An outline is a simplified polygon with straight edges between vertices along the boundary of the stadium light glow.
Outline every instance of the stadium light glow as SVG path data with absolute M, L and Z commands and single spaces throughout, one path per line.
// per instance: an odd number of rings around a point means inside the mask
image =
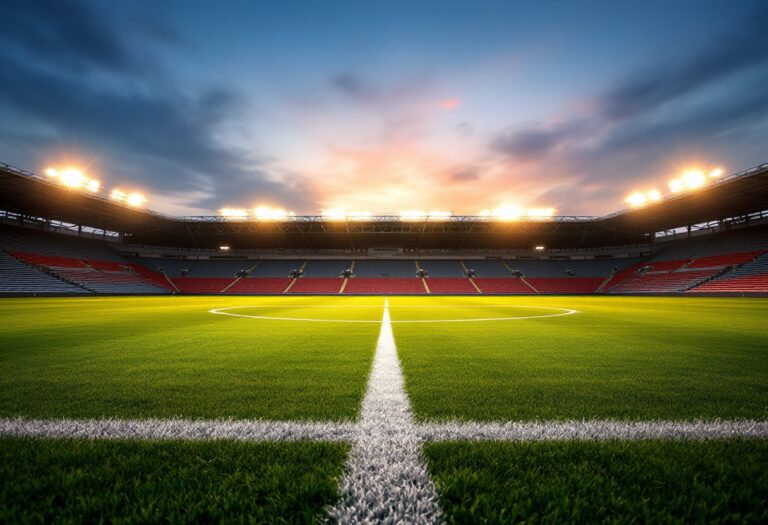
M 659 191 L 654 189 L 654 190 L 647 191 L 646 196 L 650 202 L 657 202 L 661 200 L 662 199 L 662 195 Z
M 134 207 L 140 207 L 144 205 L 147 201 L 147 200 L 142 194 L 133 192 L 135 193 L 129 193 L 125 201 L 128 205 Z
M 219 212 L 220 215 L 226 218 L 248 218 L 248 210 L 241 208 L 234 208 L 226 207 L 220 209 Z
M 707 185 L 710 179 L 716 179 L 724 175 L 725 171 L 719 167 L 715 167 L 708 171 L 697 168 L 692 168 L 685 171 L 677 178 L 670 181 L 669 186 L 671 193 L 676 194 L 685 191 L 691 191 L 699 189 Z
M 706 177 L 702 171 L 698 170 L 689 170 L 682 174 L 682 180 L 684 184 L 687 189 L 696 189 L 702 187 L 706 182 Z
M 545 247 L 541 245 L 538 245 L 534 247 L 536 251 L 541 251 L 545 250 Z
M 518 219 L 524 214 L 523 210 L 516 206 L 509 205 L 505 205 L 491 210 L 491 215 L 496 219 L 502 221 L 513 221 Z
M 428 219 L 428 213 L 424 211 L 416 210 L 405 210 L 399 212 L 401 222 L 402 221 L 422 221 Z
M 431 210 L 428 214 L 428 219 L 431 221 L 438 221 L 445 220 L 449 219 L 452 215 L 452 213 L 447 211 Z
M 119 189 L 113 189 L 110 194 L 110 198 L 118 202 L 123 202 L 127 199 L 127 194 L 121 190 Z
M 657 202 L 662 199 L 662 194 L 656 189 L 645 192 L 634 192 L 627 197 L 624 202 L 628 204 L 629 206 L 634 208 L 643 206 L 649 203 Z
M 644 193 L 640 192 L 634 192 L 624 201 L 632 207 L 639 207 L 643 206 L 647 203 L 648 199 Z
M 531 218 L 545 218 L 552 217 L 556 210 L 550 207 L 551 208 L 532 208 L 527 211 L 527 216 Z
M 371 219 L 373 213 L 369 211 L 351 211 L 346 213 L 347 220 L 358 221 L 363 221 Z
M 94 193 L 98 193 L 101 188 L 100 182 L 87 176 L 81 169 L 70 166 L 63 169 L 59 169 L 54 167 L 49 167 L 44 170 L 44 174 L 50 178 L 57 180 L 63 186 L 70 189 L 85 190 Z
M 101 185 L 100 182 L 94 179 L 90 179 L 86 184 L 86 188 L 89 192 L 96 193 L 100 190 Z
M 331 221 L 363 221 L 370 220 L 374 214 L 369 211 L 347 211 L 342 208 L 332 208 L 330 209 L 325 209 L 320 211 L 320 215 L 326 220 Z
M 83 187 L 87 183 L 87 179 L 80 169 L 73 168 L 65 168 L 59 175 L 60 180 L 63 185 L 69 188 L 76 189 Z
M 321 210 L 321 216 L 325 219 L 331 221 L 344 221 L 347 215 L 344 209 L 338 208 L 331 209 Z
M 685 186 L 684 182 L 680 179 L 673 179 L 669 184 L 670 191 L 673 193 L 678 193 L 684 190 Z
M 219 250 L 222 251 L 226 252 L 230 251 L 230 246 L 228 245 L 221 245 L 220 247 L 219 245 Z
M 274 208 L 267 206 L 258 206 L 254 208 L 253 213 L 254 217 L 258 220 L 270 221 L 287 219 L 288 216 L 293 215 L 293 213 L 280 208 Z

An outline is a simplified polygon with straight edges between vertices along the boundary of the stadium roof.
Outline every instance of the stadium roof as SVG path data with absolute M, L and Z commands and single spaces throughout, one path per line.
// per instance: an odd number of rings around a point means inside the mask
M 602 217 L 565 216 L 542 219 L 525 219 L 506 222 L 487 217 L 456 216 L 443 220 L 404 221 L 398 216 L 378 216 L 356 221 L 336 221 L 317 216 L 301 216 L 275 221 L 218 217 L 172 217 L 150 211 L 137 209 L 85 192 L 71 190 L 37 175 L 0 163 L 0 209 L 23 219 L 52 220 L 117 232 L 129 243 L 196 248 L 216 248 L 224 243 L 235 249 L 357 249 L 375 247 L 396 247 L 410 249 L 517 249 L 543 245 L 549 248 L 584 248 L 648 243 L 653 237 L 653 233 L 692 225 L 742 217 L 768 210 L 768 164 L 733 174 L 699 190 L 674 195 L 640 208 L 624 210 Z

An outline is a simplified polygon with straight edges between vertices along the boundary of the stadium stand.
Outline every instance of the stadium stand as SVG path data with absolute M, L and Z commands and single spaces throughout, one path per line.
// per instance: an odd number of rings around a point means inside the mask
M 716 269 L 711 270 L 697 270 L 664 272 L 645 274 L 632 277 L 624 281 L 610 289 L 610 293 L 659 293 L 682 292 L 687 290 L 717 275 L 721 271 Z
M 167 293 L 167 287 L 162 287 L 144 278 L 141 273 L 136 272 L 134 266 L 111 261 L 86 260 L 52 255 L 46 255 L 23 252 L 10 252 L 14 257 L 27 264 L 41 268 L 47 273 L 96 293 L 109 294 L 152 294 Z
M 304 278 L 339 278 L 343 272 L 351 267 L 352 260 L 313 260 L 308 262 L 308 263 L 304 269 Z
M 269 278 L 288 277 L 292 271 L 300 269 L 304 266 L 305 261 L 301 260 L 261 260 L 252 270 L 249 275 L 249 278 Z
M 768 290 L 768 253 L 765 253 L 749 262 L 733 270 L 706 282 L 689 291 L 692 293 L 729 293 L 762 292 Z
M 473 286 L 471 281 L 467 278 L 434 277 L 430 277 L 426 279 L 427 286 L 432 294 L 476 294 L 480 292 Z
M 175 277 L 171 279 L 180 292 L 194 294 L 204 294 L 219 293 L 234 282 L 235 279 L 231 277 L 227 278 L 219 277 Z
M 415 277 L 417 269 L 416 264 L 414 260 L 375 260 L 359 260 L 355 261 L 354 273 L 357 278 L 411 278 Z
M 650 260 L 636 265 L 620 275 L 615 276 L 602 288 L 610 293 L 642 293 L 713 292 L 728 285 L 709 285 L 710 282 L 725 282 L 728 278 L 738 276 L 739 269 L 764 254 L 768 248 L 768 231 L 764 227 L 746 231 L 725 232 L 688 239 L 679 240 L 670 245 L 664 246 L 660 252 Z M 760 279 L 750 281 L 744 281 L 743 286 L 753 286 L 752 291 L 760 287 Z
M 478 277 L 510 277 L 510 271 L 501 260 L 464 260 L 463 263 L 468 270 L 474 270 Z
M 422 280 L 414 277 L 406 278 L 375 278 L 355 277 L 349 279 L 343 293 L 346 294 L 422 294 L 426 293 Z M 415 264 L 411 261 L 402 261 L 408 262 L 415 271 Z
M 565 277 L 567 278 L 526 278 L 527 282 L 540 293 L 551 294 L 587 294 L 594 293 L 603 281 L 603 278 Z
M 167 275 L 172 278 L 179 277 L 196 277 L 200 278 L 209 277 L 235 277 L 239 272 L 249 270 L 258 262 L 250 260 L 242 260 L 176 259 L 137 258 L 135 261 L 140 264 L 150 268 L 159 273 Z
M 768 292 L 768 227 L 762 226 L 661 242 L 653 255 L 645 258 L 610 257 L 570 259 L 566 257 L 486 259 L 415 259 L 264 259 L 202 255 L 190 250 L 190 258 L 183 258 L 184 254 L 132 257 L 130 249 L 114 241 L 78 237 L 69 233 L 58 233 L 1 225 L 0 236 L 3 250 L 0 293 L 148 294 L 171 293 L 213 294 L 223 293 L 242 294 L 424 294 L 566 294 L 737 293 Z M 428 273 L 425 281 L 416 277 L 419 267 Z M 352 278 L 340 279 L 341 273 L 353 269 Z M 477 277 L 468 280 L 464 272 L 473 269 Z M 290 276 L 296 270 L 301 270 L 301 277 Z
M 86 294 L 90 292 L 84 288 L 55 277 L 24 263 L 7 253 L 0 250 L 0 293 L 15 294 L 63 293 Z
M 459 261 L 455 260 L 419 260 L 420 267 L 426 270 L 430 278 L 460 278 L 465 277 L 464 269 Z
M 237 294 L 282 294 L 291 283 L 292 279 L 286 277 L 282 278 L 256 277 L 248 277 L 236 281 L 231 287 L 226 290 L 226 293 Z
M 721 268 L 742 265 L 751 261 L 761 255 L 764 251 L 752 251 L 754 252 L 734 253 L 701 257 L 695 259 L 686 266 L 688 268 Z
M 494 277 L 477 277 L 474 281 L 483 294 L 530 294 L 537 292 L 527 284 L 524 279 L 511 277 L 504 277 L 500 278 Z
M 288 291 L 288 293 L 325 294 L 334 294 L 339 292 L 344 281 L 338 277 L 303 277 L 296 280 L 292 287 Z

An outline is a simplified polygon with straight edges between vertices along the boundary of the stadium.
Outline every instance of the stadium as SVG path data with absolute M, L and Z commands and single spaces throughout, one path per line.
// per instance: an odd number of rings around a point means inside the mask
M 7 0 L 0 9 L 0 325 L 0 523 L 341 524 L 768 524 L 768 53 L 765 2 L 385 2 L 126 2 Z
M 6 441 L 5 470 L 16 480 L 22 461 L 41 479 L 38 490 L 82 490 L 115 468 L 119 479 L 89 493 L 100 502 L 47 507 L 42 512 L 79 519 L 86 512 L 173 515 L 185 504 L 202 520 L 226 518 L 229 512 L 255 513 L 264 520 L 313 521 L 327 517 L 340 522 L 518 521 L 537 515 L 536 505 L 546 505 L 546 519 L 588 519 L 587 511 L 607 520 L 625 520 L 650 502 L 655 519 L 759 521 L 765 517 L 766 359 L 766 297 L 768 284 L 768 165 L 721 177 L 707 185 L 602 217 L 385 216 L 169 217 L 6 165 L 2 170 L 2 242 L 3 344 L 2 432 Z M 139 501 L 164 493 L 163 483 L 182 484 L 156 509 L 109 503 L 121 484 L 146 483 L 127 492 Z M 82 461 L 96 470 L 67 489 L 52 489 Z M 48 439 L 31 458 L 25 446 L 27 439 Z M 142 467 L 163 472 L 148 484 Z M 252 493 L 253 475 L 269 477 Z M 207 469 L 193 464 L 214 459 L 221 463 Z M 5 507 L 10 516 L 23 516 L 19 508 Z M 679 501 L 666 499 L 669 490 L 681 494 Z

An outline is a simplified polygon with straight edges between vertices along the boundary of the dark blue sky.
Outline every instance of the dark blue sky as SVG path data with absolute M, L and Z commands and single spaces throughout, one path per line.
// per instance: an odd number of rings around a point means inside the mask
M 560 214 L 599 214 L 622 208 L 624 196 L 635 190 L 661 189 L 684 168 L 721 166 L 734 172 L 768 160 L 768 3 L 764 1 L 618 2 L 363 2 L 359 1 L 201 2 L 111 2 L 6 0 L 0 4 L 0 160 L 41 173 L 47 165 L 79 164 L 109 187 L 140 188 L 148 194 L 151 208 L 175 214 L 214 212 L 222 206 L 252 207 L 262 203 L 309 214 L 330 207 L 387 212 L 408 209 L 438 209 L 470 214 L 502 205 L 555 206 Z

